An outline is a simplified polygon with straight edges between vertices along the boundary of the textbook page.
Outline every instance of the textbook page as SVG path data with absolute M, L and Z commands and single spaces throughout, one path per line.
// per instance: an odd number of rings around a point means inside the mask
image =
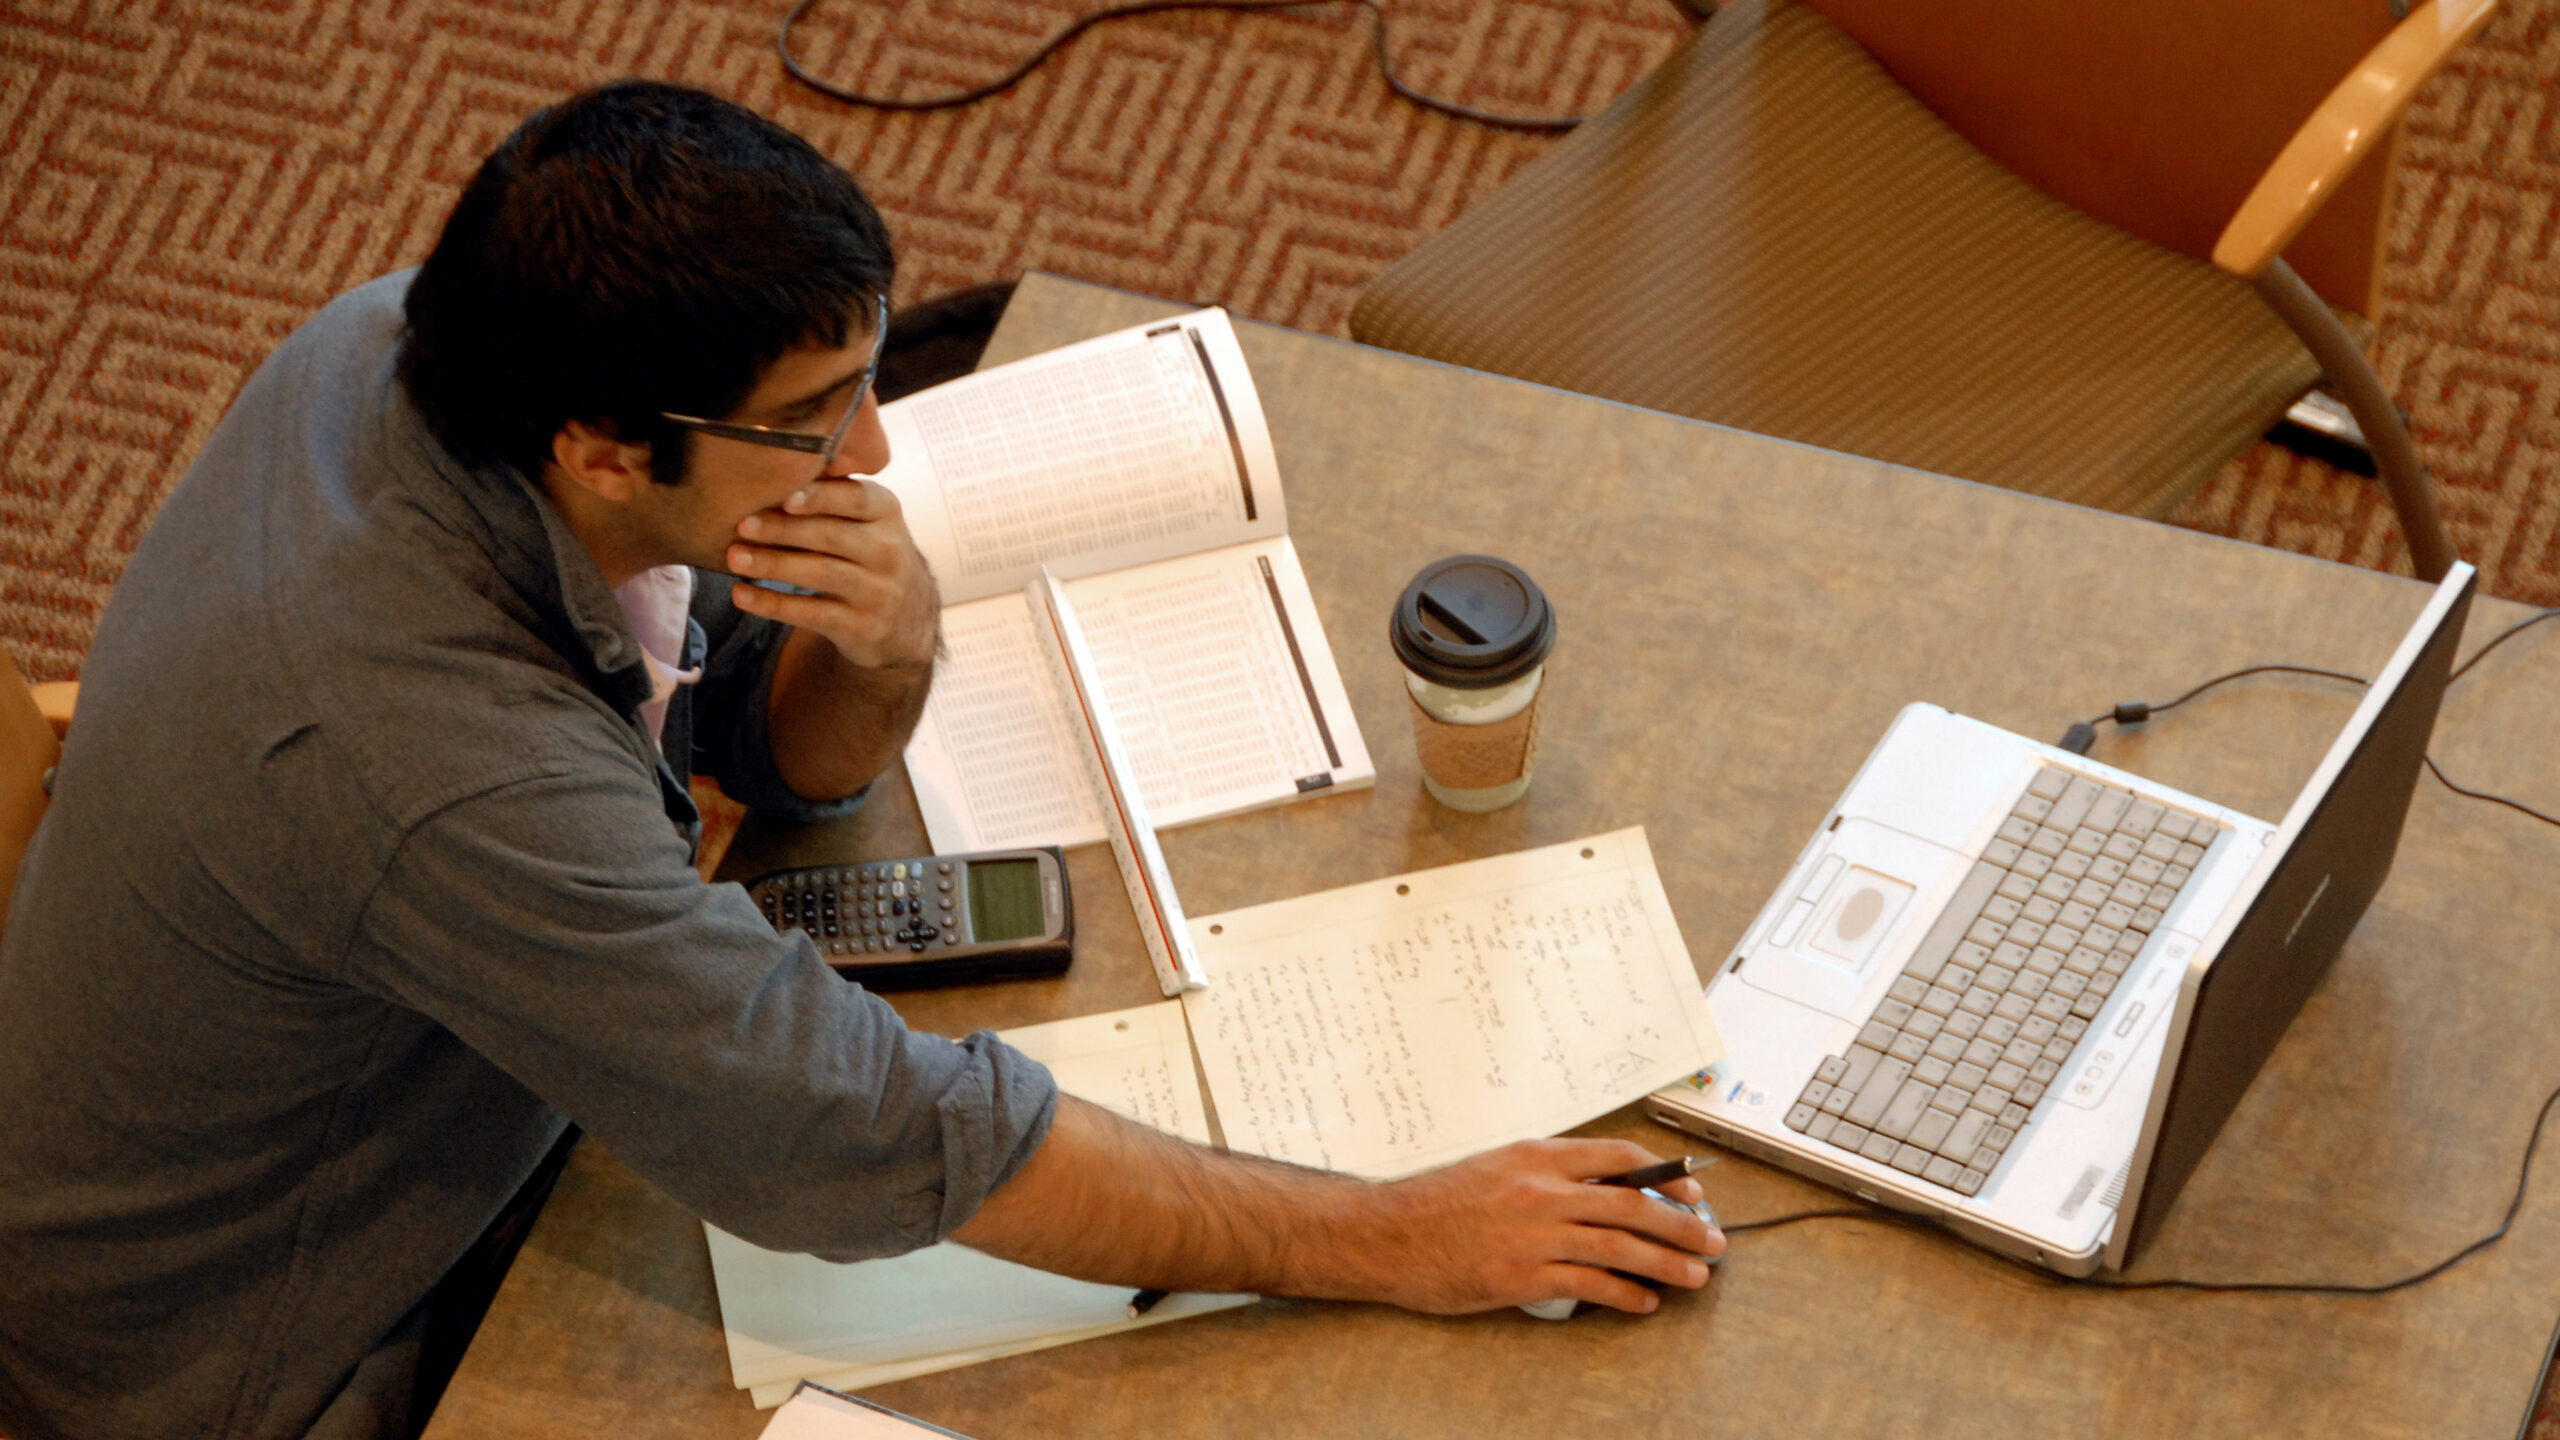
M 951 381 L 880 407 L 893 458 L 874 478 L 898 495 L 909 530 L 933 569 L 947 605 L 1021 590 L 1045 563 L 1059 575 L 1091 573 L 1287 532 L 1285 502 L 1262 408 L 1225 311 L 1210 309 L 1089 340 Z
M 1290 540 L 1278 537 L 1075 580 L 1065 586 L 1094 653 L 1104 692 L 1137 775 L 1138 791 L 1158 829 L 1373 783 L 1376 774 Z M 942 853 L 1100 841 L 1105 827 L 1080 736 L 1025 600 L 1018 592 L 945 609 L 944 642 L 928 704 L 906 751 L 907 767 L 933 848 Z
M 803 1377 L 842 1390 L 1251 1302 L 1252 1296 L 1176 1294 L 1136 1322 L 1126 1318 L 1131 1289 L 1066 1279 L 949 1243 L 887 1259 L 845 1265 L 757 1248 L 705 1223 L 735 1384 L 756 1391 L 760 1408 L 779 1403 Z M 1171 1001 L 1004 1032 L 1003 1039 L 1050 1068 L 1061 1089 L 1133 1119 L 1207 1144 L 1208 1125 L 1180 1007 Z
M 1640 826 L 1572 842 L 1400 876 L 1189 921 L 1214 986 L 1181 996 L 1227 1142 L 1233 1149 L 1383 1179 L 1429 1169 L 1515 1140 L 1556 1135 L 1714 1063 L 1724 1052 Z

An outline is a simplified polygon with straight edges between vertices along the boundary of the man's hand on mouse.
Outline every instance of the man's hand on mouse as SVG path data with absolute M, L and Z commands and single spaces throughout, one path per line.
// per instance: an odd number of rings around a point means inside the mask
M 1651 1312 L 1661 1296 L 1626 1275 L 1693 1290 L 1705 1284 L 1710 1270 L 1702 1257 L 1721 1255 L 1724 1235 L 1690 1212 L 1667 1206 L 1636 1189 L 1585 1183 L 1653 1164 L 1659 1157 L 1628 1141 L 1562 1139 L 1519 1142 L 1379 1189 L 1387 1232 L 1375 1252 L 1381 1267 L 1374 1298 L 1429 1313 L 1462 1313 L 1568 1297 L 1635 1313 Z M 1683 1177 L 1655 1187 L 1685 1204 L 1704 1200 L 1695 1180 Z
M 732 572 L 751 580 L 784 582 L 819 593 L 792 596 L 745 584 L 732 591 L 738 608 L 824 636 L 847 661 L 869 671 L 930 666 L 938 637 L 939 603 L 937 585 L 906 527 L 897 497 L 882 484 L 859 477 L 824 477 L 789 498 L 784 505 L 743 518 L 726 555 Z

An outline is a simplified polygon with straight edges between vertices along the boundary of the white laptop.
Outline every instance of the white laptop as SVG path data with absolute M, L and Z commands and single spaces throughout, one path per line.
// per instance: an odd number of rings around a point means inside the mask
M 1713 1069 L 1648 1097 L 1647 1112 L 1670 1125 L 1898 1210 L 1925 1214 L 1984 1247 L 2071 1275 L 2124 1266 L 2149 1234 L 2386 877 L 2472 596 L 2474 570 L 2458 563 L 2408 633 L 2282 822 L 2274 824 L 1925 704 L 1903 709 L 1706 990 L 1729 1055 Z

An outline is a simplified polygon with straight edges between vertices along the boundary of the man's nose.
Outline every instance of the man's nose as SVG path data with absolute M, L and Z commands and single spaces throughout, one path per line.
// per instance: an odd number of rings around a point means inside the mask
M 838 475 L 874 475 L 886 467 L 891 457 L 891 448 L 880 417 L 876 395 L 865 395 L 862 409 L 844 435 L 834 455 L 829 457 L 829 472 Z

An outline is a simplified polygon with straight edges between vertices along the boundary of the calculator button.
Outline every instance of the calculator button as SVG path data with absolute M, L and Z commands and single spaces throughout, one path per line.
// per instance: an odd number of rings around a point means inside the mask
M 909 874 L 909 866 L 904 862 L 898 862 L 891 867 L 891 879 L 902 882 Z
M 938 871 L 941 875 L 948 876 L 953 873 L 953 865 L 949 862 L 942 862 L 937 867 Z

